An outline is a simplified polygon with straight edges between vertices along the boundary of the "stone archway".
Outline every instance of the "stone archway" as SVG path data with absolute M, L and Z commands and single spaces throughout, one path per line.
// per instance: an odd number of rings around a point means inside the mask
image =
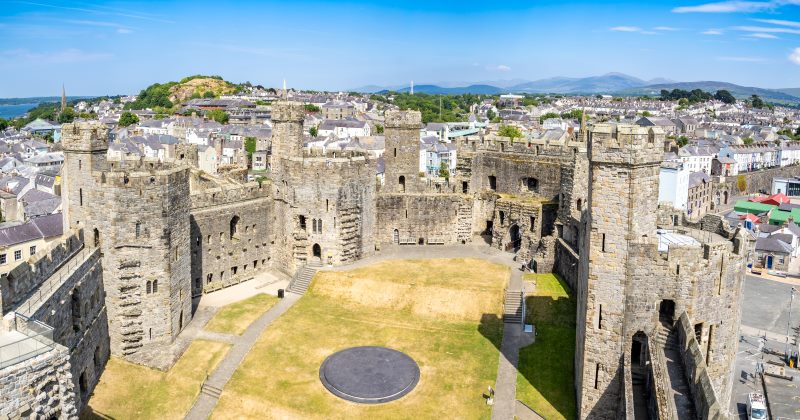
M 317 261 L 321 261 L 322 258 L 322 254 L 320 245 L 315 243 L 312 247 L 312 254 L 315 259 L 317 259 Z
M 508 241 L 506 242 L 505 249 L 508 253 L 509 252 L 517 253 L 521 246 L 522 238 L 520 230 L 518 224 L 514 223 L 509 227 L 508 234 Z

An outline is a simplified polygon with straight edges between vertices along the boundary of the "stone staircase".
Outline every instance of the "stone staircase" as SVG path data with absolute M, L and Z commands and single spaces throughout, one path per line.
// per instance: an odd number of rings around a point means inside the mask
M 519 324 L 523 323 L 523 301 L 522 292 L 518 290 L 514 291 L 510 290 L 506 290 L 504 305 L 503 319 L 505 323 L 514 323 Z
M 655 343 L 662 347 L 664 356 L 666 361 L 666 369 L 672 393 L 671 397 L 675 403 L 676 417 L 682 419 L 698 419 L 695 408 L 693 398 L 685 370 L 685 366 L 683 361 L 677 329 L 668 323 L 662 321 L 656 331 Z
M 219 399 L 221 395 L 222 389 L 218 388 L 207 383 L 203 383 L 202 387 L 201 388 L 201 394 L 207 395 L 208 396 L 214 399 Z
M 290 292 L 301 295 L 305 293 L 317 271 L 322 267 L 322 264 L 318 262 L 310 262 L 297 271 L 297 272 L 290 283 L 287 289 Z

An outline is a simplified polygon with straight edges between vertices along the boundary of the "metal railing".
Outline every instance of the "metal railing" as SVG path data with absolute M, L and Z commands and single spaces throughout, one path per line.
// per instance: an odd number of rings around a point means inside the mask
M 36 289 L 25 301 L 17 307 L 17 312 L 30 316 L 32 315 L 32 308 L 40 303 L 46 298 L 50 296 L 53 291 L 62 285 L 65 278 L 72 274 L 74 270 L 84 263 L 89 256 L 97 249 L 95 248 L 88 249 L 82 246 L 67 258 L 67 262 L 63 264 L 44 281 Z
M 53 339 L 53 328 L 39 321 L 33 320 L 16 312 L 14 321 L 15 327 L 14 331 L 18 332 L 25 337 L 14 340 L 0 346 L 0 369 L 22 362 L 43 353 L 47 352 L 55 346 Z

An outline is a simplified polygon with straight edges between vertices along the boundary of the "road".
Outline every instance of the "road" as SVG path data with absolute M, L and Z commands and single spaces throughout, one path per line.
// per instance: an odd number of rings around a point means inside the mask
M 785 346 L 786 330 L 789 317 L 790 284 L 750 276 L 746 276 L 742 300 L 742 316 L 740 332 L 741 336 L 734 369 L 735 373 L 730 409 L 732 414 L 741 419 L 745 419 L 747 393 L 755 391 L 761 392 L 760 383 L 757 387 L 754 375 L 757 363 L 776 357 L 765 354 L 761 349 L 771 349 L 783 353 Z M 800 328 L 800 293 L 795 293 L 795 300 L 791 314 L 792 324 L 791 337 L 794 344 Z

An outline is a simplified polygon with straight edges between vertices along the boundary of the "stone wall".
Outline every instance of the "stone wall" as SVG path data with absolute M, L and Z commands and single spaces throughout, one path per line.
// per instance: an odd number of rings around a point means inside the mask
M 385 180 L 383 190 L 388 193 L 421 192 L 421 181 L 419 177 L 419 166 L 421 115 L 418 111 L 400 111 L 388 110 L 385 114 L 385 152 L 383 156 L 385 163 Z
M 578 278 L 579 256 L 571 246 L 562 239 L 560 239 L 556 242 L 555 249 L 555 263 L 553 268 L 553 272 L 559 275 L 568 285 L 573 292 L 577 289 L 578 283 Z
M 250 279 L 258 272 L 268 269 L 271 264 L 271 220 L 273 204 L 269 194 L 271 187 L 265 184 L 250 183 L 229 188 L 215 188 L 191 195 L 192 208 L 190 218 L 192 296 L 196 296 Z
M 377 200 L 377 222 L 376 235 L 378 243 L 396 243 L 400 241 L 409 241 L 417 245 L 421 240 L 424 245 L 432 242 L 448 244 L 463 243 L 471 241 L 471 235 L 459 228 L 472 218 L 471 212 L 466 209 L 471 201 L 468 197 L 458 194 L 423 195 L 417 194 L 387 194 L 381 193 Z
M 800 165 L 789 166 L 773 168 L 752 172 L 742 173 L 747 181 L 747 188 L 743 193 L 738 189 L 737 182 L 737 176 L 715 178 L 717 181 L 714 186 L 714 190 L 721 193 L 727 191 L 730 198 L 740 195 L 757 193 L 762 190 L 766 191 L 771 194 L 773 178 L 784 178 L 800 176 Z
M 681 355 L 684 363 L 685 373 L 689 381 L 690 389 L 698 415 L 703 419 L 723 419 L 728 418 L 726 411 L 727 404 L 722 405 L 717 397 L 703 354 L 695 337 L 693 325 L 685 311 L 680 317 L 676 326 L 681 347 Z
M 56 344 L 51 350 L 23 362 L 0 369 L 0 418 L 49 418 L 70 419 L 77 418 L 79 413 L 75 399 L 75 390 L 71 375 L 70 358 L 69 351 L 66 347 Z

